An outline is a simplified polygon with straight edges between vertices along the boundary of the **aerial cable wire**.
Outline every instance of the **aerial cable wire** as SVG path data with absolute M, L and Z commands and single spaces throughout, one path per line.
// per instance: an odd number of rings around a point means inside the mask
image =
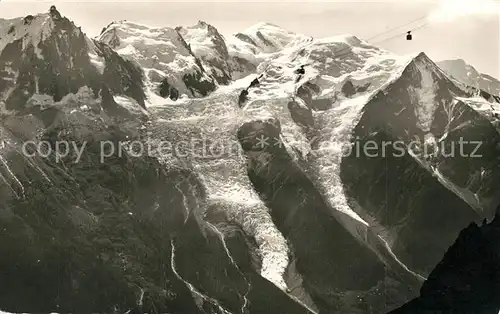
M 427 18 L 427 15 L 423 16 L 422 16 L 404 24 L 403 24 L 387 30 L 385 31 L 365 39 L 365 41 L 368 41 L 378 37 L 382 35 L 386 34 L 403 27 L 406 26 L 410 25 L 417 22 Z
M 414 23 L 419 20 L 421 20 L 424 18 L 419 18 L 407 23 L 386 31 L 362 40 L 368 42 L 373 39 L 389 33 L 404 26 L 406 26 Z M 335 58 L 343 56 L 352 53 L 352 50 L 350 50 L 350 46 L 343 48 L 333 53 Z M 380 44 L 398 37 L 403 35 L 407 33 L 409 31 L 404 31 L 403 33 L 399 33 L 388 38 L 387 38 L 373 42 L 373 44 Z M 414 31 L 420 29 L 421 29 L 429 25 L 429 23 L 428 22 L 410 29 L 410 31 Z M 345 55 L 344 53 L 343 55 L 342 51 L 346 51 Z M 340 51 L 340 54 L 336 54 L 339 53 Z
M 363 41 L 367 42 L 373 39 L 392 32 L 393 31 L 412 24 L 427 18 L 427 14 L 426 16 L 422 16 L 404 24 L 395 27 L 385 31 L 372 36 L 367 39 L 363 39 Z M 343 48 L 334 53 L 333 57 L 336 58 L 344 56 L 354 52 L 350 49 L 353 47 L 349 46 L 344 48 Z M 386 42 L 395 38 L 402 36 L 408 32 L 406 29 L 403 33 L 399 33 L 395 35 L 372 43 L 374 45 Z M 423 24 L 410 29 L 410 31 L 413 31 L 421 29 L 429 25 L 429 21 Z M 297 86 L 295 86 L 294 91 L 295 95 L 297 92 Z M 342 51 L 346 50 L 346 53 L 336 54 Z

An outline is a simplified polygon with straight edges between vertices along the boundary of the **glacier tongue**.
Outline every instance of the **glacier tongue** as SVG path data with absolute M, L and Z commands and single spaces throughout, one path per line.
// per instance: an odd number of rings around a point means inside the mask
M 320 132 L 324 138 L 319 144 L 319 149 L 313 152 L 314 163 L 319 183 L 323 188 L 331 206 L 355 219 L 367 226 L 369 225 L 356 213 L 349 206 L 343 191 L 343 186 L 340 177 L 340 164 L 347 145 L 350 145 L 350 131 L 354 127 L 361 116 L 362 109 L 369 99 L 369 95 L 365 95 L 351 100 L 347 100 L 343 102 L 329 112 L 326 112 L 319 116 L 324 122 L 325 128 Z
M 183 100 L 173 104 L 159 105 L 151 108 L 152 113 L 157 119 L 153 132 L 155 141 L 193 141 L 198 142 L 188 148 L 189 157 L 166 155 L 158 156 L 167 164 L 185 163 L 193 167 L 206 189 L 209 202 L 223 207 L 224 214 L 232 221 L 237 222 L 247 234 L 253 236 L 258 244 L 262 260 L 261 275 L 283 290 L 287 288 L 283 276 L 288 265 L 288 247 L 286 241 L 274 224 L 267 208 L 253 189 L 248 177 L 243 153 L 235 135 L 239 126 L 248 121 L 278 119 L 282 130 L 283 144 L 293 157 L 297 149 L 301 154 L 298 159 L 309 158 L 313 179 L 323 192 L 331 206 L 347 216 L 338 215 L 348 230 L 363 241 L 369 226 L 348 204 L 339 175 L 343 146 L 351 142 L 350 134 L 370 97 L 399 77 L 401 72 L 413 57 L 398 57 L 384 51 L 377 50 L 348 36 L 333 39 L 342 41 L 342 45 L 354 45 L 353 68 L 337 77 L 319 74 L 325 65 L 317 61 L 309 61 L 316 50 L 338 49 L 338 45 L 327 40 L 302 42 L 298 47 L 287 47 L 275 54 L 271 60 L 260 66 L 263 75 L 257 87 L 250 89 L 249 102 L 241 109 L 237 105 L 237 94 L 249 82 L 249 78 L 242 79 L 229 86 L 224 87 L 203 100 Z M 305 81 L 320 81 L 324 90 L 338 90 L 338 85 L 348 79 L 370 84 L 368 90 L 350 98 L 342 97 L 334 103 L 332 109 L 314 112 L 314 119 L 319 125 L 320 140 L 319 149 L 313 149 L 304 131 L 293 121 L 286 103 L 294 98 L 298 87 Z M 298 83 L 295 68 L 306 63 L 306 72 Z M 268 145 L 276 145 L 276 139 L 269 139 Z M 336 67 L 333 59 L 327 68 Z
M 267 208 L 253 189 L 246 172 L 246 162 L 243 157 L 243 153 L 235 135 L 236 131 L 240 124 L 249 119 L 248 115 L 239 109 L 233 97 L 224 93 L 211 96 L 202 100 L 186 100 L 169 105 L 151 107 L 152 115 L 158 118 L 154 127 L 152 141 L 158 143 L 162 141 L 176 143 L 180 141 L 193 144 L 186 145 L 186 151 L 178 151 L 178 155 L 161 153 L 159 157 L 166 164 L 186 163 L 192 166 L 200 178 L 205 187 L 209 204 L 216 204 L 223 208 L 223 213 L 230 221 L 234 221 L 242 227 L 246 234 L 253 237 L 258 245 L 262 261 L 261 275 L 283 290 L 287 290 L 283 275 L 288 265 L 288 247 L 284 238 L 274 224 Z
M 375 93 L 383 89 L 399 77 L 406 66 L 414 59 L 413 55 L 400 57 L 385 51 L 376 49 L 352 36 L 348 35 L 302 42 L 300 46 L 290 46 L 277 53 L 267 64 L 260 66 L 264 70 L 259 89 L 250 89 L 249 102 L 243 109 L 250 114 L 258 116 L 271 116 L 279 119 L 285 143 L 299 150 L 303 157 L 310 155 L 309 164 L 314 169 L 313 174 L 318 185 L 323 189 L 331 206 L 367 227 L 368 223 L 352 210 L 346 201 L 339 175 L 342 154 L 351 142 L 350 133 L 361 116 L 363 107 Z M 311 149 L 311 139 L 307 139 L 300 127 L 291 118 L 285 103 L 294 98 L 298 87 L 304 82 L 320 82 L 324 91 L 336 91 L 341 83 L 349 79 L 370 85 L 367 92 L 356 95 L 352 98 L 339 98 L 330 110 L 313 112 L 315 127 L 320 135 L 314 140 L 319 140 L 317 148 Z M 317 50 L 329 54 L 338 50 L 339 45 L 345 49 L 346 45 L 354 52 L 343 54 L 343 58 L 352 59 L 348 66 L 353 68 L 338 72 L 335 67 L 338 62 L 342 68 L 344 62 L 331 60 L 326 64 L 319 61 L 316 56 Z M 305 73 L 298 84 L 295 80 L 297 76 L 293 71 L 300 65 L 306 64 Z M 325 71 L 331 75 L 319 75 Z M 336 72 L 329 72 L 332 68 Z

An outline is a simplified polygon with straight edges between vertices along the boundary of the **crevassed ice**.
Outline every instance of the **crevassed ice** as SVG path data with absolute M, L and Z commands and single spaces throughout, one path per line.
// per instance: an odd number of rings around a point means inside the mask
M 257 243 L 262 262 L 261 275 L 273 283 L 278 287 L 285 290 L 286 286 L 283 276 L 288 264 L 288 249 L 286 241 L 274 224 L 267 208 L 254 190 L 247 174 L 246 161 L 242 150 L 236 137 L 237 129 L 244 123 L 252 118 L 238 107 L 234 92 L 227 89 L 227 93 L 222 94 L 218 93 L 205 99 L 184 101 L 176 104 L 157 106 L 152 108 L 159 120 L 153 135 L 158 140 L 189 141 L 194 139 L 200 143 L 207 140 L 207 146 L 198 145 L 190 152 L 186 158 L 193 167 L 205 187 L 209 204 L 220 205 L 228 218 L 242 227 L 246 234 L 253 237 Z M 165 163 L 176 163 L 176 156 L 163 156 Z M 211 145 L 221 145 L 216 147 Z

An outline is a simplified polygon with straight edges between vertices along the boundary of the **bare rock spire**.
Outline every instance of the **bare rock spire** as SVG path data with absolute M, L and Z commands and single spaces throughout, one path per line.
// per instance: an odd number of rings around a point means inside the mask
M 60 19 L 61 17 L 61 15 L 56 8 L 55 4 L 54 6 L 53 4 L 50 8 L 50 13 L 52 18 L 55 19 Z

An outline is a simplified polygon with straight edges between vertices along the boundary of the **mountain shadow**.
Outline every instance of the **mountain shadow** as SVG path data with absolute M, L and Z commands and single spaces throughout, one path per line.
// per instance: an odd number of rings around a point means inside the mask
M 389 314 L 411 314 L 415 313 L 432 314 L 497 314 L 500 309 L 500 245 L 497 240 L 500 235 L 500 207 L 498 207 L 496 216 L 491 223 L 483 222 L 482 226 L 472 223 L 461 232 L 457 240 L 449 249 L 442 260 L 431 273 L 421 289 L 420 296 Z

